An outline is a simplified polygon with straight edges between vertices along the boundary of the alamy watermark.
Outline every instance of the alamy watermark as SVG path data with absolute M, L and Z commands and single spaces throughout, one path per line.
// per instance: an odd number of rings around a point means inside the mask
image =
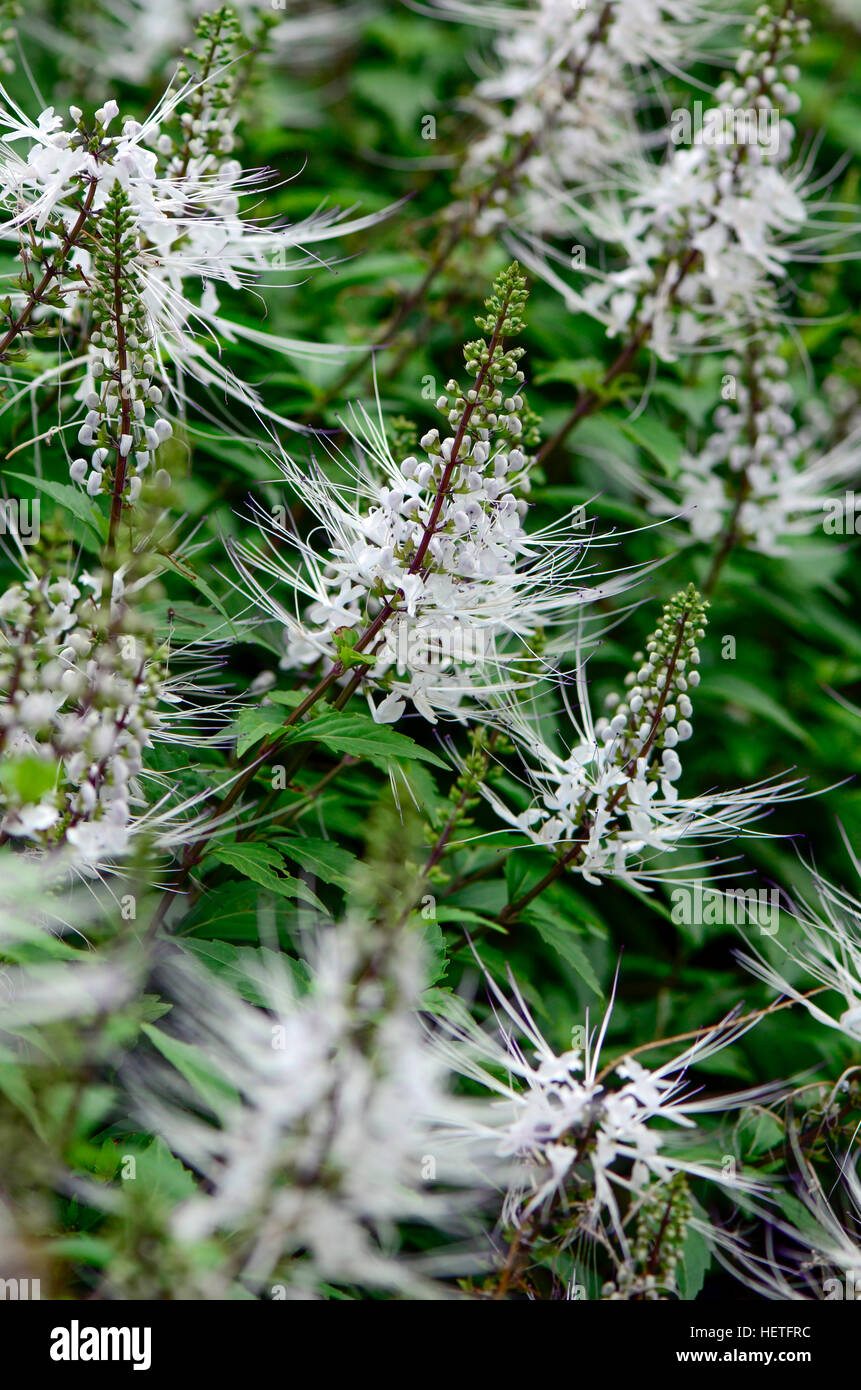
M 730 145 L 758 145 L 766 149 L 773 158 L 778 154 L 780 139 L 780 110 L 775 107 L 711 107 L 704 110 L 704 103 L 697 99 L 693 104 L 693 112 L 688 108 L 675 108 L 671 115 L 670 138 L 675 145 L 685 145 L 715 147 Z
M 41 1299 L 40 1286 L 40 1279 L 22 1278 L 0 1278 L 0 1300 L 5 1301 L 10 1300 L 15 1301 L 24 1300 L 29 1301 Z
M 774 936 L 779 928 L 780 894 L 778 889 L 736 889 L 724 891 L 704 887 L 700 882 L 692 885 L 678 886 L 671 891 L 671 919 L 675 925 L 705 925 L 758 926 L 761 935 Z
M 822 528 L 826 535 L 855 535 L 861 533 L 861 497 L 850 489 L 842 497 L 822 498 L 821 505 L 823 513 Z
M 451 665 L 475 665 L 485 658 L 488 648 L 488 633 L 486 628 L 455 622 L 450 624 L 416 625 L 401 613 L 392 624 L 388 636 L 388 646 L 394 658 L 398 674 L 421 667 L 433 667 L 446 668 Z
M 40 538 L 40 503 L 39 499 L 27 500 L 12 498 L 8 499 L 0 499 L 0 535 L 13 534 L 25 545 L 36 545 Z
M 69 1327 L 55 1327 L 51 1333 L 50 1360 L 68 1362 L 118 1361 L 131 1362 L 133 1371 L 149 1370 L 152 1363 L 152 1340 L 150 1327 L 106 1326 L 81 1326 L 77 1319 L 73 1319 Z

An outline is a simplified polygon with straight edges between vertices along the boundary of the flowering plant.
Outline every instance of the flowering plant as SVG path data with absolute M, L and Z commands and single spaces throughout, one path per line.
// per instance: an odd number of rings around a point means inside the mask
M 61 24 L 37 1 L 0 7 L 0 211 L 6 284 L 0 302 L 0 857 L 0 1282 L 34 1281 L 62 1301 L 565 1301 L 826 1300 L 859 1283 L 861 910 L 845 868 L 857 865 L 858 504 L 857 178 L 840 63 L 851 15 L 819 5 L 815 25 L 787 2 L 707 9 L 691 0 L 440 0 L 251 6 L 66 4 Z

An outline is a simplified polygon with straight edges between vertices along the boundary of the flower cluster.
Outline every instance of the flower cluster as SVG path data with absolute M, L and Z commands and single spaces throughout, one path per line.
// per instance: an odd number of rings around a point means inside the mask
M 145 631 L 124 602 L 122 573 L 112 577 L 83 575 L 77 580 L 33 573 L 7 590 L 0 601 L 0 691 L 0 745 L 3 755 L 1 835 L 51 848 L 67 846 L 82 867 L 121 856 L 127 850 L 134 805 L 142 800 L 137 780 L 143 768 L 142 756 L 161 723 L 159 708 L 168 696 L 165 667 Z
M 300 0 L 281 24 L 282 3 L 201 11 L 206 0 L 119 0 L 111 13 L 76 17 L 67 51 L 35 65 L 31 89 L 73 77 L 82 35 L 136 34 L 145 49 L 92 60 L 80 94 L 120 72 L 124 96 L 29 114 L 0 86 L 0 234 L 16 257 L 0 307 L 0 409 L 28 496 L 0 498 L 0 1168 L 0 1280 L 41 1268 L 56 1298 L 236 1300 L 520 1299 L 693 1300 L 713 1254 L 764 1297 L 798 1298 L 859 1277 L 861 1085 L 861 902 L 814 872 L 818 901 L 777 914 L 778 891 L 720 892 L 701 847 L 759 835 L 765 810 L 798 799 L 800 781 L 774 777 L 786 736 L 814 745 L 788 715 L 799 667 L 740 639 L 742 678 L 712 678 L 704 595 L 727 617 L 741 583 L 717 592 L 723 563 L 745 544 L 743 620 L 829 641 L 811 661 L 835 683 L 850 681 L 861 636 L 828 599 L 853 593 L 849 544 L 818 564 L 769 566 L 854 473 L 861 428 L 861 358 L 851 336 L 852 265 L 789 273 L 855 235 L 813 141 L 796 156 L 799 73 L 790 56 L 811 30 L 786 0 L 757 8 L 731 74 L 716 87 L 703 77 L 739 16 L 692 0 L 422 0 L 391 14 L 376 0 Z M 319 210 L 296 227 L 278 218 L 304 195 L 274 183 L 260 162 L 293 143 L 291 101 L 332 147 L 322 176 L 377 160 L 369 217 Z M 311 270 L 318 242 L 377 224 L 415 167 L 436 175 L 402 211 L 408 225 L 323 292 L 274 303 L 274 273 Z M 629 619 L 626 591 L 648 575 L 652 633 L 606 683 L 594 673 L 594 641 Z M 369 54 L 306 82 L 269 82 L 275 43 L 292 44 L 291 70 L 349 43 L 357 11 L 368 17 Z M 483 29 L 487 40 L 459 132 L 447 94 L 462 90 L 460 22 L 428 59 L 434 14 Z M 526 279 L 499 247 L 515 247 L 581 315 L 563 322 L 542 288 L 529 331 L 540 361 L 534 388 L 525 371 Z M 670 518 L 688 517 L 705 583 L 678 582 Z M 496 273 L 475 332 L 455 333 L 468 281 Z M 618 537 L 601 514 L 637 525 L 623 569 L 595 561 Z M 318 326 L 319 348 L 269 331 L 269 313 Z M 852 736 L 840 714 L 821 744 L 823 765 L 842 759 Z M 709 745 L 759 781 L 738 787 L 708 767 Z M 804 404 L 790 338 L 829 398 Z M 155 68 L 175 36 L 190 43 L 167 89 Z M 635 951 L 624 1002 L 611 975 L 622 937 Z M 799 1017 L 816 1039 L 788 1038 L 780 1081 L 766 1062 Z M 742 971 L 728 958 L 727 926 L 746 927 Z M 710 93 L 670 116 L 669 92 Z M 825 735 L 832 694 L 819 690 L 813 709 Z M 561 447 L 585 421 L 582 460 Z M 817 599 L 797 618 L 792 585 Z M 0 0 L 0 68 L 11 42 Z M 258 484 L 250 518 L 241 507 L 249 476 Z M 546 436 L 532 407 L 545 385 Z M 669 481 L 646 476 L 645 452 Z
M 789 164 L 794 134 L 788 116 L 798 109 L 798 98 L 790 88 L 799 70 L 787 60 L 790 50 L 808 39 L 810 22 L 785 11 L 778 17 L 763 5 L 744 33 L 750 46 L 738 57 L 734 73 L 717 88 L 714 104 L 703 113 L 701 128 L 691 129 L 690 112 L 670 132 L 673 145 L 663 163 L 656 166 L 641 158 L 623 173 L 622 183 L 631 193 L 621 201 L 599 197 L 589 208 L 577 204 L 597 240 L 623 246 L 627 264 L 606 274 L 592 267 L 593 282 L 571 301 L 603 322 L 609 335 L 631 334 L 667 362 L 691 350 L 745 339 L 751 322 L 773 321 L 779 314 L 778 284 L 794 254 L 808 255 L 820 237 L 833 234 L 816 227 L 815 216 L 825 204 L 805 192 L 806 168 Z
M 538 234 L 559 230 L 572 219 L 564 210 L 564 192 L 595 178 L 610 161 L 619 159 L 639 144 L 635 118 L 638 93 L 635 73 L 650 66 L 676 68 L 699 43 L 708 24 L 698 5 L 654 0 L 613 0 L 596 7 L 564 0 L 534 0 L 528 5 L 488 11 L 462 0 L 436 0 L 445 15 L 498 29 L 492 45 L 492 70 L 478 82 L 468 105 L 485 126 L 485 133 L 469 145 L 461 180 L 464 190 L 481 202 L 474 229 L 479 236 L 504 227 L 516 211 L 519 224 Z
M 492 1135 L 501 1158 L 517 1160 L 502 1213 L 505 1224 L 527 1230 L 546 1224 L 555 1207 L 573 1204 L 584 1227 L 593 1229 L 605 1214 L 618 1231 L 621 1226 L 617 1190 L 640 1192 L 655 1178 L 667 1183 L 676 1172 L 702 1176 L 745 1189 L 746 1180 L 685 1155 L 687 1145 L 665 1128 L 669 1125 L 695 1139 L 697 1116 L 718 1109 L 731 1109 L 751 1097 L 696 1098 L 686 1076 L 690 1068 L 706 1062 L 740 1037 L 751 1025 L 728 1019 L 704 1031 L 693 1044 L 671 1060 L 650 1070 L 629 1056 L 599 1071 L 600 1057 L 611 1015 L 612 1000 L 599 1029 L 591 1033 L 587 1021 L 582 1043 L 560 1054 L 544 1038 L 514 981 L 510 981 L 511 999 L 487 976 L 488 986 L 499 1014 L 499 1035 L 486 1032 L 471 1020 L 448 1025 L 448 1042 L 440 1043 L 451 1065 L 499 1099 L 490 1131 L 476 1126 L 472 1132 L 484 1144 Z M 616 1086 L 605 1079 L 613 1072 Z
M 92 414 L 93 378 L 105 370 L 103 335 L 113 356 L 117 323 L 102 327 L 106 301 L 109 319 L 135 318 L 138 342 L 153 358 L 177 409 L 186 401 L 188 378 L 259 411 L 265 408 L 258 392 L 238 379 L 216 349 L 220 341 L 264 340 L 270 349 L 333 356 L 338 351 L 268 334 L 222 312 L 215 286 L 221 283 L 238 290 L 274 267 L 283 272 L 315 264 L 311 245 L 375 222 L 376 216 L 343 223 L 337 211 L 324 211 L 293 227 L 272 223 L 258 225 L 239 215 L 242 198 L 266 185 L 266 170 L 245 171 L 230 153 L 234 140 L 233 79 L 223 71 L 238 38 L 228 9 L 200 23 L 202 51 L 190 54 L 185 82 L 168 90 L 146 120 L 120 119 L 117 101 L 107 100 L 89 120 L 79 107 L 70 107 L 70 125 L 51 106 L 34 123 L 4 91 L 0 121 L 0 205 L 10 216 L 3 233 L 18 242 L 22 270 L 15 292 L 0 304 L 0 363 L 11 363 L 27 337 L 59 330 L 80 342 L 71 366 L 85 368 L 76 395 Z M 70 371 L 66 363 L 40 376 L 30 390 Z M 79 464 L 76 471 L 94 491 L 100 486 Z M 96 435 L 102 421 L 87 418 L 82 427 Z M 273 411 L 270 418 L 289 425 Z
M 452 379 L 436 403 L 450 432 L 430 429 L 420 438 L 421 453 L 394 461 L 382 433 L 369 424 L 368 439 L 383 478 L 358 470 L 354 485 L 356 500 L 319 470 L 309 475 L 289 458 L 280 461 L 286 478 L 332 538 L 330 553 L 322 565 L 316 547 L 297 538 L 306 572 L 290 567 L 277 552 L 278 527 L 264 526 L 274 539 L 268 551 L 239 544 L 235 558 L 256 599 L 284 624 L 286 648 L 282 669 L 304 669 L 320 660 L 362 665 L 369 685 L 383 694 L 373 707 L 375 718 L 388 723 L 401 717 L 408 699 L 432 723 L 440 712 L 456 715 L 467 697 L 485 703 L 518 681 L 543 626 L 571 619 L 571 609 L 598 596 L 577 579 L 585 550 L 583 530 L 568 518 L 544 531 L 526 532 L 533 421 L 524 400 L 520 348 L 507 346 L 504 340 L 520 331 L 526 283 L 515 264 L 498 277 L 484 317 L 476 320 L 488 336 L 467 344 L 463 352 L 472 385 L 464 390 Z M 275 591 L 267 591 L 254 572 L 262 572 L 312 599 L 300 622 Z
M 413 1297 L 440 1296 L 440 1289 L 418 1263 L 398 1258 L 395 1223 L 402 1220 L 456 1228 L 458 1201 L 465 1193 L 464 1163 L 450 1132 L 464 1105 L 449 1094 L 449 1072 L 415 1015 L 426 979 L 416 937 L 353 919 L 315 932 L 305 986 L 301 991 L 282 959 L 249 971 L 246 983 L 266 1005 L 266 1013 L 223 991 L 189 962 L 173 962 L 168 985 L 181 1013 L 185 1040 L 199 1048 L 208 1071 L 219 1079 L 206 1093 L 214 1119 L 193 1118 L 180 1080 L 157 1069 L 141 1072 L 132 1089 L 137 1109 L 181 1158 L 206 1177 L 206 1185 L 175 1210 L 175 1240 L 191 1244 L 229 1230 L 237 1258 L 232 1271 L 245 1290 L 294 1299 L 314 1298 L 321 1282 L 389 1289 Z M 215 1269 L 202 1296 L 226 1296 Z M 463 1249 L 452 1251 L 453 1268 L 469 1266 Z
M 172 436 L 171 422 L 153 410 L 163 401 L 162 388 L 155 382 L 156 362 L 152 354 L 150 324 L 130 270 L 141 247 L 127 192 L 116 182 L 99 217 L 99 233 L 91 271 L 91 307 L 96 327 L 90 334 L 90 373 L 92 389 L 85 394 L 87 414 L 78 432 L 78 443 L 94 448 L 90 459 L 76 458 L 70 466 L 70 476 L 93 496 L 106 489 L 132 505 L 140 496 L 144 474 L 160 445 Z M 159 480 L 167 486 L 169 474 Z
M 692 538 L 707 543 L 731 528 L 738 542 L 769 554 L 782 553 L 790 536 L 807 533 L 821 522 L 824 503 L 835 489 L 858 471 L 857 431 L 849 421 L 848 436 L 829 449 L 828 438 L 833 426 L 832 412 L 816 401 L 800 425 L 794 415 L 795 395 L 787 379 L 788 364 L 780 352 L 781 336 L 767 332 L 749 343 L 743 356 L 726 360 L 724 381 L 731 394 L 713 413 L 714 430 L 700 450 L 683 455 L 679 480 L 680 503 L 657 503 L 654 510 L 667 514 L 681 509 L 689 522 Z
M 207 173 L 218 175 L 224 163 L 222 156 L 230 155 L 235 145 L 235 129 L 238 117 L 235 107 L 236 69 L 234 60 L 242 38 L 242 30 L 233 8 L 224 6 L 210 14 L 203 14 L 197 27 L 197 37 L 201 45 L 198 51 L 186 50 L 186 60 L 178 69 L 177 80 L 189 86 L 188 106 L 180 115 L 181 136 L 174 141 L 166 130 L 158 136 L 158 149 L 161 154 L 169 156 L 168 174 L 182 178 L 188 174 L 199 183 Z
M 644 651 L 634 653 L 635 669 L 625 677 L 625 697 L 610 696 L 605 703 L 611 714 L 595 722 L 595 732 L 618 766 L 645 772 L 653 750 L 660 758 L 660 768 L 650 766 L 646 775 L 653 785 L 660 780 L 664 797 L 671 800 L 671 786 L 680 776 L 682 770 L 676 747 L 691 737 L 693 730 L 689 719 L 693 711 L 689 692 L 699 686 L 700 641 L 705 637 L 705 605 L 692 585 L 672 598 L 664 609 L 660 626 L 651 634 Z M 643 800 L 643 788 L 626 793 L 632 808 Z
M 502 717 L 504 726 L 523 755 L 536 796 L 526 811 L 516 813 L 494 787 L 484 787 L 484 793 L 501 818 L 539 844 L 555 847 L 562 856 L 562 864 L 596 883 L 604 875 L 617 875 L 634 880 L 648 875 L 646 855 L 671 851 L 682 841 L 721 839 L 732 836 L 755 817 L 764 802 L 774 802 L 790 792 L 796 783 L 771 784 L 690 797 L 681 797 L 675 784 L 683 773 L 678 747 L 693 735 L 691 693 L 699 685 L 699 643 L 705 633 L 705 604 L 691 585 L 671 599 L 643 651 L 634 653 L 635 668 L 626 675 L 624 697 L 613 691 L 606 699 L 607 715 L 592 720 L 582 667 L 577 681 L 582 720 L 575 727 L 579 738 L 563 756 L 547 744 L 520 708 L 511 705 Z

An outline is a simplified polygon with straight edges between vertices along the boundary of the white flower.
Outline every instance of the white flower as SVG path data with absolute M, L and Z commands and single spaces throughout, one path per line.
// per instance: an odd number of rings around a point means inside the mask
M 564 202 L 564 191 L 598 177 L 607 164 L 637 147 L 642 138 L 636 130 L 637 71 L 664 66 L 675 72 L 714 24 L 701 7 L 689 0 L 615 0 L 598 8 L 565 0 L 528 0 L 528 4 L 483 6 L 466 0 L 433 0 L 441 17 L 467 21 L 493 31 L 491 54 L 466 108 L 482 120 L 487 133 L 469 144 L 461 177 L 465 192 L 480 200 L 476 231 L 485 235 L 510 222 L 509 209 L 516 211 L 519 223 L 534 233 L 561 231 L 575 222 Z
M 174 1233 L 179 1242 L 194 1242 L 229 1231 L 239 1278 L 251 1290 L 282 1283 L 291 1298 L 312 1297 L 322 1281 L 388 1288 L 416 1297 L 442 1295 L 418 1262 L 398 1258 L 396 1222 L 415 1221 L 443 1230 L 457 1227 L 458 1192 L 464 1184 L 463 1160 L 450 1135 L 453 1124 L 472 1105 L 450 1096 L 447 1069 L 415 1016 L 424 982 L 416 939 L 351 921 L 316 933 L 310 954 L 310 978 L 300 989 L 282 957 L 251 969 L 246 983 L 267 1007 L 257 1010 L 182 959 L 173 959 L 165 984 L 176 1004 L 172 1013 L 217 1084 L 206 1092 L 214 1120 L 197 1118 L 187 1104 L 173 1104 L 179 1082 L 149 1068 L 133 1087 L 138 1110 L 178 1156 L 200 1173 L 205 1184 L 175 1212 Z M 448 1263 L 443 1250 L 434 1263 L 439 1273 L 468 1266 L 476 1257 L 455 1248 Z
M 792 537 L 808 534 L 822 526 L 825 513 L 834 511 L 834 495 L 858 474 L 861 457 L 861 434 L 856 400 L 842 402 L 840 414 L 850 418 L 834 444 L 835 415 L 821 401 L 808 408 L 806 420 L 798 424 L 793 416 L 794 394 L 786 379 L 787 365 L 780 353 L 780 335 L 764 332 L 749 341 L 743 356 L 726 359 L 724 379 L 734 394 L 714 411 L 712 432 L 702 446 L 683 455 L 678 483 L 679 499 L 667 499 L 655 489 L 647 488 L 650 510 L 660 515 L 682 516 L 689 525 L 691 540 L 708 543 L 732 526 L 736 542 L 771 555 L 785 554 Z
M 784 927 L 771 941 L 771 947 L 782 955 L 789 964 L 801 970 L 806 978 L 796 984 L 760 951 L 737 953 L 740 960 L 751 972 L 779 993 L 801 1005 L 820 1024 L 843 1033 L 854 1042 L 861 1040 L 861 902 L 846 889 L 834 885 L 812 868 L 811 875 L 818 906 L 803 902 L 794 903 L 784 915 L 799 928 L 797 934 Z M 824 1008 L 819 997 L 809 997 L 811 979 L 823 988 L 843 996 L 845 1007 L 836 1015 Z M 857 873 L 860 865 L 853 854 L 852 861 Z
M 4 836 L 25 840 L 56 854 L 63 846 L 72 847 L 71 859 L 84 874 L 123 859 L 134 836 L 144 836 L 166 850 L 189 839 L 197 802 L 205 797 L 183 798 L 168 780 L 148 774 L 145 756 L 154 741 L 207 743 L 224 720 L 213 688 L 208 710 L 187 699 L 196 689 L 186 677 L 168 672 L 166 648 L 159 649 L 129 607 L 138 585 L 126 586 L 121 570 L 113 574 L 110 597 L 104 594 L 104 577 L 81 574 L 76 580 L 26 571 L 23 580 L 8 587 L 0 609 L 0 744 L 7 772 L 0 795 L 0 829 Z M 159 789 L 152 803 L 145 793 L 147 783 Z M 186 733 L 181 722 L 188 717 L 191 727 Z
M 124 121 L 119 135 L 101 125 L 98 145 L 78 115 L 67 129 L 51 107 L 34 122 L 0 86 L 0 207 L 8 216 L 0 234 L 15 242 L 39 234 L 46 256 L 65 245 L 68 253 L 56 286 L 62 290 L 63 308 L 54 310 L 68 331 L 82 326 L 91 315 L 96 324 L 82 360 L 70 365 L 84 372 L 77 386 L 77 400 L 100 396 L 94 418 L 82 424 L 81 442 L 91 446 L 100 427 L 109 437 L 97 441 L 118 447 L 121 434 L 129 435 L 128 420 L 119 420 L 123 345 L 109 335 L 100 342 L 99 327 L 111 318 L 94 302 L 89 273 L 98 260 L 105 220 L 119 189 L 130 214 L 122 259 L 124 310 L 139 314 L 147 353 L 130 344 L 130 378 L 138 403 L 157 403 L 148 393 L 154 373 L 164 378 L 175 410 L 184 408 L 188 379 L 217 390 L 287 426 L 292 423 L 265 407 L 258 391 L 240 381 L 221 357 L 219 345 L 245 338 L 274 351 L 338 357 L 337 346 L 305 344 L 246 325 L 241 315 L 231 319 L 220 307 L 214 287 L 220 282 L 239 289 L 276 270 L 280 279 L 319 263 L 312 246 L 376 223 L 378 215 L 344 221 L 337 211 L 324 211 L 293 227 L 271 222 L 256 224 L 240 215 L 242 199 L 259 195 L 270 177 L 265 170 L 244 171 L 238 161 L 205 148 L 199 156 L 161 147 L 161 129 L 176 121 L 201 85 L 190 82 L 166 93 L 143 123 Z M 152 449 L 165 437 L 166 420 L 156 422 Z M 4 408 L 11 406 L 32 385 L 11 394 Z M 108 102 L 101 112 L 109 122 L 116 103 Z M 18 309 L 25 303 L 21 290 L 11 296 Z M 64 377 L 72 368 L 65 362 L 53 374 Z M 108 217 L 106 241 L 113 237 L 113 221 Z M 116 378 L 116 390 L 109 390 L 111 372 Z
M 465 347 L 466 367 L 475 385 L 462 392 L 454 379 L 436 403 L 451 433 L 429 430 L 421 437 L 421 451 L 398 462 L 391 453 L 383 425 L 362 411 L 352 434 L 360 460 L 334 455 L 340 474 L 334 479 L 317 466 L 308 471 L 283 453 L 277 461 L 290 487 L 319 521 L 328 538 L 328 551 L 320 559 L 320 533 L 290 537 L 300 554 L 300 565 L 283 558 L 284 526 L 257 512 L 267 546 L 236 543 L 231 553 L 254 601 L 284 625 L 286 651 L 282 667 L 302 670 L 321 658 L 331 671 L 344 629 L 366 642 L 363 677 L 382 696 L 375 717 L 385 722 L 399 716 L 408 700 L 431 723 L 440 715 L 458 718 L 552 669 L 555 642 L 565 649 L 575 611 L 627 586 L 634 575 L 606 577 L 600 585 L 587 585 L 587 539 L 582 515 L 572 515 L 534 532 L 527 530 L 531 429 L 524 431 L 523 372 L 516 367 L 521 349 L 507 347 L 503 333 L 490 334 L 499 306 L 525 300 L 525 283 L 515 264 L 497 278 L 488 318 L 477 320 L 489 336 Z
M 781 317 L 782 284 L 791 260 L 812 261 L 848 231 L 829 214 L 822 181 L 812 175 L 809 160 L 791 161 L 794 130 L 787 116 L 794 103 L 779 77 L 793 43 L 805 43 L 810 21 L 781 15 L 752 21 L 747 30 L 758 48 L 743 88 L 738 73 L 719 84 L 711 104 L 694 124 L 690 112 L 673 113 L 687 118 L 685 127 L 673 120 L 666 158 L 657 164 L 635 149 L 620 156 L 611 177 L 559 194 L 559 203 L 602 250 L 574 268 L 587 285 L 574 290 L 551 265 L 561 257 L 527 232 L 518 241 L 518 255 L 562 293 L 570 307 L 601 320 L 610 336 L 622 335 L 650 348 L 660 358 L 670 362 L 687 353 L 746 341 L 751 325 L 772 324 Z M 623 259 L 616 269 L 601 270 L 611 246 L 618 246 Z
M 315 514 L 330 541 L 321 558 L 319 531 L 305 541 L 297 532 L 289 535 L 302 561 L 294 565 L 283 553 L 284 532 L 261 507 L 255 509 L 263 543 L 231 545 L 233 557 L 250 593 L 263 610 L 283 623 L 286 651 L 281 668 L 301 671 L 321 659 L 333 663 L 338 629 L 360 630 L 382 612 L 386 615 L 366 675 L 367 687 L 383 692 L 374 716 L 384 721 L 398 718 L 408 700 L 432 723 L 441 715 L 456 717 L 518 685 L 534 665 L 551 674 L 555 630 L 563 647 L 575 611 L 624 588 L 630 579 L 611 575 L 592 585 L 584 534 L 565 519 L 542 530 L 527 531 L 525 509 L 518 500 L 519 475 L 494 475 L 494 464 L 507 457 L 500 439 L 484 465 L 464 457 L 455 491 L 445 496 L 421 572 L 414 571 L 415 558 L 429 529 L 445 466 L 442 453 L 431 454 L 423 482 L 403 474 L 379 432 L 363 440 L 374 466 L 343 460 L 342 482 L 333 480 L 317 466 L 309 470 L 283 454 L 276 460 L 293 493 Z M 533 647 L 539 629 L 548 634 L 544 648 Z M 307 600 L 300 616 L 292 606 L 297 595 Z
M 704 634 L 704 606 L 693 586 L 672 598 L 643 652 L 634 653 L 634 669 L 625 677 L 626 698 L 611 697 L 607 716 L 593 721 L 584 664 L 580 662 L 577 679 L 578 717 L 572 716 L 572 745 L 568 753 L 560 753 L 541 736 L 528 712 L 513 700 L 496 712 L 499 723 L 520 750 L 534 799 L 525 812 L 513 810 L 492 784 L 483 783 L 482 792 L 501 819 L 540 845 L 556 847 L 567 869 L 595 883 L 612 875 L 634 883 L 685 871 L 650 868 L 650 860 L 687 842 L 718 842 L 747 832 L 766 807 L 796 794 L 797 781 L 767 781 L 750 787 L 681 797 L 675 785 L 683 770 L 676 746 L 693 731 L 687 717 L 673 723 L 678 709 L 692 709 L 688 692 L 699 685 L 699 642 Z
M 43 831 L 47 830 L 54 825 L 59 816 L 58 810 L 50 805 L 40 803 L 23 805 L 5 815 L 2 822 L 3 832 L 13 838 L 19 837 L 26 838 L 36 837 Z
M 556 1200 L 586 1202 L 594 1219 L 607 1212 L 614 1227 L 620 1227 L 615 1189 L 640 1190 L 648 1175 L 661 1179 L 680 1171 L 745 1188 L 746 1181 L 684 1156 L 691 1145 L 676 1138 L 666 1125 L 695 1134 L 698 1115 L 731 1110 L 755 1098 L 753 1093 L 698 1100 L 686 1076 L 690 1068 L 707 1061 L 753 1026 L 728 1017 L 715 1026 L 703 1028 L 701 1037 L 671 1060 L 650 1071 L 631 1056 L 601 1070 L 600 1059 L 613 1005 L 612 997 L 599 1029 L 590 1031 L 587 1017 L 583 1046 L 558 1054 L 542 1035 L 514 980 L 509 978 L 510 997 L 485 973 L 497 1019 L 493 1034 L 481 1028 L 466 1014 L 443 1026 L 442 1053 L 448 1063 L 497 1099 L 492 1120 L 465 1133 L 483 1146 L 492 1139 L 500 1157 L 518 1159 L 506 1198 L 502 1219 L 518 1227 L 549 1213 Z

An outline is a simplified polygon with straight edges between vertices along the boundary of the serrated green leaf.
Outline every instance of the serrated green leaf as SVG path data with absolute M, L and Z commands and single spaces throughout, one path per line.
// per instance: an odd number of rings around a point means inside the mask
M 522 915 L 522 921 L 535 927 L 541 937 L 584 981 L 595 994 L 602 998 L 603 992 L 594 970 L 581 946 L 575 927 L 547 904 L 535 901 Z
M 204 864 L 213 860 L 233 868 L 260 886 L 285 898 L 300 899 L 312 905 L 325 914 L 326 909 L 314 893 L 303 881 L 283 872 L 283 857 L 280 851 L 270 846 L 241 843 L 225 844 L 215 843 L 207 853 Z
M 297 836 L 278 840 L 278 845 L 284 855 L 325 882 L 346 890 L 350 886 L 351 878 L 359 862 L 351 852 L 331 841 L 317 838 Z
M 704 1287 L 705 1276 L 711 1262 L 711 1253 L 703 1236 L 697 1231 L 688 1227 L 686 1234 L 677 1271 L 678 1286 L 681 1297 L 684 1301 L 693 1301 Z
M 159 1051 L 180 1073 L 216 1114 L 220 1114 L 226 1102 L 238 1104 L 238 1096 L 235 1089 L 199 1049 L 149 1024 L 143 1024 L 141 1030 Z
M 393 760 L 402 759 L 418 760 L 446 770 L 450 766 L 435 754 L 421 746 L 412 739 L 387 725 L 377 723 L 368 716 L 352 713 L 341 712 L 324 714 L 286 731 L 287 740 L 292 743 L 312 741 L 319 742 L 340 756 L 348 755 L 366 758 L 376 766 L 386 769 Z
M 255 744 L 276 733 L 283 728 L 285 715 L 278 709 L 267 706 L 256 706 L 241 711 L 233 727 L 236 743 L 237 757 L 243 757 Z

